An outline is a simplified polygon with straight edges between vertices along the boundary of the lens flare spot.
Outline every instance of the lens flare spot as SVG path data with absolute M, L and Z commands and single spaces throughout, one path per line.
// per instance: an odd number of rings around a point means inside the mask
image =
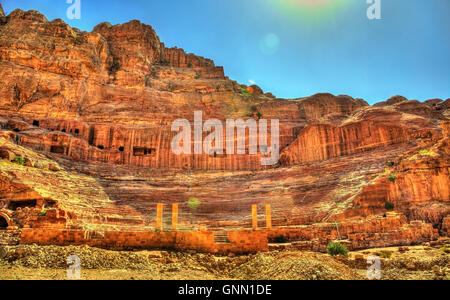
M 278 49 L 279 47 L 280 41 L 279 37 L 275 34 L 273 33 L 269 33 L 262 38 L 260 45 L 260 49 L 263 54 L 270 55 L 274 54 Z

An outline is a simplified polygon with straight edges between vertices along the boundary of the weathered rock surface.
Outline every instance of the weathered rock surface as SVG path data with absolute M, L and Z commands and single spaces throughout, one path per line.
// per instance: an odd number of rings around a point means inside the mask
M 389 203 L 406 219 L 402 222 L 373 228 L 370 236 L 364 233 L 368 225 L 351 225 L 358 229 L 347 234 L 357 247 L 390 245 L 406 239 L 412 243 L 436 238 L 436 230 L 448 235 L 449 195 L 449 100 L 433 99 L 423 103 L 397 96 L 371 107 L 362 99 L 324 94 L 290 100 L 277 98 L 255 86 L 243 86 L 227 78 L 222 67 L 215 66 L 212 60 L 185 53 L 182 49 L 165 47 L 151 27 L 135 20 L 115 27 L 103 22 L 89 33 L 70 27 L 61 20 L 48 21 L 40 12 L 16 10 L 6 17 L 0 16 L 0 163 L 0 203 L 19 227 L 83 229 L 98 232 L 113 230 L 149 230 L 155 226 L 156 203 L 165 203 L 164 224 L 170 226 L 169 204 L 180 203 L 180 225 L 184 229 L 207 227 L 214 228 L 238 228 L 251 226 L 250 211 L 252 203 L 261 205 L 261 223 L 263 205 L 272 204 L 274 226 L 308 225 L 338 221 L 372 222 L 372 217 L 384 217 Z M 192 121 L 195 110 L 203 111 L 203 119 L 280 119 L 280 163 L 272 168 L 260 165 L 261 155 L 173 155 L 170 143 L 175 134 L 170 127 L 174 119 L 183 118 Z M 197 198 L 202 205 L 193 211 L 186 203 L 191 196 Z M 322 246 L 333 234 L 326 230 L 319 234 L 323 241 L 314 244 Z M 426 222 L 417 231 L 411 221 Z
M 450 234 L 450 217 L 448 216 L 444 218 L 442 228 L 443 234 L 447 234 L 448 237 Z

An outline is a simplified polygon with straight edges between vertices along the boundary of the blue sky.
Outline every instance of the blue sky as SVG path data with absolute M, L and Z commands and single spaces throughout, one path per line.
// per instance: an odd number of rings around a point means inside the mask
M 307 96 L 320 92 L 349 95 L 358 98 L 363 98 L 372 104 L 398 94 L 421 101 L 433 98 L 450 98 L 450 0 L 381 0 L 381 20 L 369 20 L 365 14 L 369 4 L 364 0 L 313 0 L 324 3 L 313 5 L 305 3 L 312 0 L 139 0 L 132 1 L 106 0 L 81 0 L 81 20 L 67 20 L 66 10 L 69 6 L 65 0 L 0 0 L 7 14 L 17 8 L 39 10 L 50 19 L 61 18 L 74 27 L 89 31 L 97 24 L 106 21 L 115 24 L 137 19 L 152 26 L 166 46 L 178 46 L 190 52 L 213 59 L 217 65 L 224 66 L 226 74 L 232 79 L 244 84 L 254 82 L 268 92 L 273 92 L 277 97 L 294 98 Z

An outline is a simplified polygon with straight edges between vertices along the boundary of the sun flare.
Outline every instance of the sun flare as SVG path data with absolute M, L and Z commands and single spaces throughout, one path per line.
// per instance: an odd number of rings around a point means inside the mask
M 312 18 L 314 19 L 319 18 L 325 18 L 331 15 L 337 13 L 344 7 L 349 3 L 349 0 L 275 0 L 274 5 L 284 13 L 289 16 L 300 17 L 305 19 Z

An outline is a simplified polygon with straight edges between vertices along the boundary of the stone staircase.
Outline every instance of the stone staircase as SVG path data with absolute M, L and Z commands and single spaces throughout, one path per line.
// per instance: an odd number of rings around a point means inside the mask
M 228 238 L 228 233 L 225 231 L 214 232 L 214 240 L 215 244 L 229 244 L 230 242 Z

